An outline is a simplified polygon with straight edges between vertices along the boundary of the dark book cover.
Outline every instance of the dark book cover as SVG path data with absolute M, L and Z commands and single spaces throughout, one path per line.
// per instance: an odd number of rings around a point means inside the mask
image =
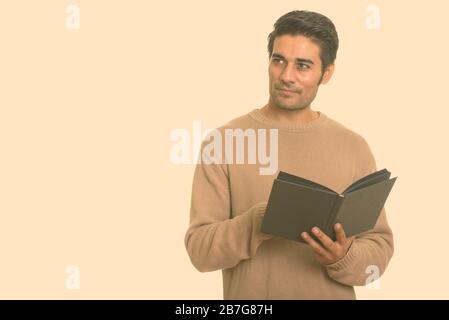
M 262 232 L 300 242 L 304 242 L 300 234 L 305 231 L 311 234 L 311 230 L 315 225 L 335 241 L 336 237 L 333 227 L 337 222 L 342 224 L 347 237 L 359 234 L 368 231 L 374 227 L 389 194 L 397 178 L 390 178 L 391 173 L 386 169 L 372 173 L 356 181 L 346 188 L 341 194 L 316 182 L 281 171 L 279 173 L 273 184 L 261 229 Z

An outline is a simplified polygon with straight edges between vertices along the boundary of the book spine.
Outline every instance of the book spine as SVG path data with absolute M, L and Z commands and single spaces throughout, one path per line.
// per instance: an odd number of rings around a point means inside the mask
M 335 198 L 334 204 L 333 206 L 327 222 L 326 225 L 324 232 L 332 237 L 335 234 L 333 229 L 339 210 L 343 203 L 344 197 L 344 195 L 340 194 L 338 194 Z

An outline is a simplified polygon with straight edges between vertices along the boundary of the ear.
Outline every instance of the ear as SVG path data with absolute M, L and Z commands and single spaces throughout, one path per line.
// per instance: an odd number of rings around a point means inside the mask
M 321 84 L 326 84 L 330 79 L 331 78 L 335 68 L 335 64 L 333 63 L 329 65 L 328 66 L 324 72 L 322 79 L 320 83 Z

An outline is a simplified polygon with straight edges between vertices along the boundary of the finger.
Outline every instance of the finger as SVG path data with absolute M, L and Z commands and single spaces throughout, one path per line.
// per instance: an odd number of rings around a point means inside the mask
M 323 232 L 317 227 L 315 227 L 311 229 L 313 233 L 320 241 L 327 250 L 333 253 L 336 249 L 336 247 L 335 242 L 331 239 Z
M 326 257 L 327 257 L 327 251 L 310 236 L 307 232 L 303 232 L 301 235 L 304 240 L 309 244 L 314 251 L 316 253 L 321 256 Z
M 345 245 L 347 241 L 347 238 L 343 227 L 340 223 L 336 223 L 338 224 L 335 224 L 334 229 L 336 233 L 336 237 L 337 241 L 338 242 L 342 245 Z

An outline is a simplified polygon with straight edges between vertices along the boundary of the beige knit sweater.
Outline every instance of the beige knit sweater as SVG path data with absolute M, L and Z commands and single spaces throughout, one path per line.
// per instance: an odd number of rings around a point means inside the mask
M 262 164 L 258 163 L 237 164 L 229 160 L 225 163 L 200 163 L 196 165 L 193 181 L 190 214 L 190 223 L 185 236 L 185 246 L 192 263 L 201 272 L 223 270 L 223 299 L 356 299 L 353 286 L 365 286 L 373 266 L 383 274 L 393 254 L 393 235 L 387 221 L 384 207 L 375 228 L 357 237 L 345 257 L 333 264 L 324 266 L 318 263 L 311 248 L 306 244 L 267 235 L 259 231 L 273 182 L 279 169 L 315 181 L 340 193 L 354 181 L 377 170 L 374 157 L 365 139 L 318 110 L 319 118 L 297 125 L 285 125 L 264 116 L 257 108 L 217 129 L 225 136 L 224 129 L 278 129 L 278 169 L 275 174 L 262 175 L 259 170 Z M 207 146 L 204 140 L 201 151 Z

